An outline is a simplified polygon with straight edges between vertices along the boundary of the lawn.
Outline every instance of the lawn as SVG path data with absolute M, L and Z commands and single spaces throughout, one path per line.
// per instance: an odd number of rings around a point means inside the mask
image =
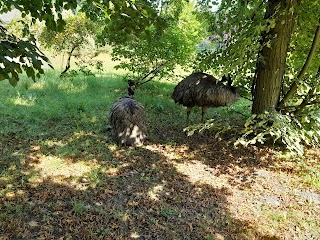
M 143 147 L 119 147 L 110 138 L 106 130 L 108 111 L 113 102 L 127 93 L 125 75 L 110 71 L 93 77 L 79 76 L 73 79 L 59 79 L 59 74 L 49 70 L 46 75 L 34 82 L 24 77 L 14 89 L 5 81 L 0 81 L 0 239 L 166 239 L 320 239 L 320 158 L 318 149 L 309 149 L 303 158 L 289 156 L 284 152 L 266 147 L 234 147 L 233 143 L 238 133 L 221 134 L 217 139 L 211 131 L 189 137 L 184 133 L 186 110 L 181 106 L 176 106 L 170 96 L 175 85 L 172 81 L 150 82 L 141 86 L 136 92 L 136 99 L 146 106 L 149 138 Z M 210 109 L 206 118 L 213 118 L 239 125 L 246 119 L 235 111 L 250 114 L 250 103 L 242 98 L 231 107 Z M 200 110 L 194 110 L 191 117 L 191 123 L 200 123 Z

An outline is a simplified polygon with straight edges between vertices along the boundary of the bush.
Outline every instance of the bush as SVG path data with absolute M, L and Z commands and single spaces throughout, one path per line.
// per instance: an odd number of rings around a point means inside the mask
M 303 155 L 304 151 L 304 146 L 310 146 L 314 147 L 319 145 L 320 133 L 319 129 L 320 125 L 320 117 L 319 112 L 314 112 L 307 116 L 303 116 L 299 118 L 296 117 L 292 114 L 282 114 L 278 112 L 267 112 L 263 114 L 253 115 L 247 119 L 242 132 L 242 136 L 235 142 L 235 145 L 241 144 L 245 146 L 252 144 L 258 144 L 256 143 L 264 144 L 269 141 L 271 141 L 275 144 L 281 143 L 290 151 L 299 155 Z

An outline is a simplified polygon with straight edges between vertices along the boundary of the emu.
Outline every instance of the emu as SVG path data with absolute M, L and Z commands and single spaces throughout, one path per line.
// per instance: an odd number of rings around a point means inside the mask
M 208 74 L 200 72 L 196 72 L 185 78 L 180 82 L 177 85 L 174 89 L 172 96 L 173 100 L 177 103 L 181 104 L 187 108 L 187 115 L 186 124 L 189 125 L 189 117 L 193 107 L 198 106 L 202 108 L 202 116 L 201 121 L 203 122 L 205 113 L 206 113 L 208 108 L 211 107 L 227 106 L 235 102 L 240 96 L 238 91 L 236 87 L 232 86 L 232 81 L 230 76 L 223 76 L 220 82 L 214 77 Z M 223 84 L 227 80 L 227 85 Z
M 135 87 L 134 81 L 128 80 L 128 95 L 115 101 L 112 105 L 109 112 L 109 122 L 111 126 L 111 133 L 112 137 L 118 144 L 123 145 L 130 145 L 135 146 L 142 145 L 146 137 L 145 113 L 145 109 L 143 105 L 139 102 L 133 99 Z

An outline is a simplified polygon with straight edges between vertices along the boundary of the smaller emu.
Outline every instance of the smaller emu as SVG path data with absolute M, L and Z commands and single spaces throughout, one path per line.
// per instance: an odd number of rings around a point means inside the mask
M 128 82 L 128 96 L 121 98 L 117 100 L 113 103 L 109 112 L 109 122 L 111 126 L 111 133 L 112 137 L 118 144 L 123 145 L 130 145 L 135 146 L 142 145 L 146 137 L 145 114 L 145 109 L 143 105 L 137 101 L 133 99 L 135 85 L 130 79 Z
M 202 108 L 202 116 L 201 121 L 203 122 L 205 113 L 209 107 L 213 107 L 226 106 L 235 102 L 240 96 L 238 91 L 236 87 L 232 86 L 232 81 L 230 76 L 223 76 L 220 82 L 214 77 L 208 74 L 200 72 L 196 72 L 198 73 L 193 73 L 178 83 L 173 92 L 172 97 L 175 102 L 187 107 L 187 115 L 186 124 L 189 125 L 189 116 L 194 106 L 198 106 Z M 227 85 L 223 84 L 227 80 Z

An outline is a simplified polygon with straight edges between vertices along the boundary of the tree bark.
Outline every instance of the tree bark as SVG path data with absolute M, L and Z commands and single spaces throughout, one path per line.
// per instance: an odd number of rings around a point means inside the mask
M 294 8 L 297 3 L 297 0 L 270 0 L 268 4 L 265 16 L 265 20 L 275 20 L 275 27 L 271 28 L 269 32 L 263 32 L 261 42 L 262 48 L 259 53 L 257 62 L 252 91 L 253 89 L 253 100 L 252 113 L 258 114 L 267 111 L 271 111 L 275 110 L 279 101 L 283 76 L 285 72 L 287 52 L 294 26 L 295 15 L 293 11 Z
M 60 77 L 64 76 L 62 75 L 64 74 L 70 69 L 71 65 L 71 59 L 73 52 L 78 46 L 79 45 L 75 45 L 71 50 L 68 55 L 68 58 L 65 70 L 62 72 L 61 71 Z

